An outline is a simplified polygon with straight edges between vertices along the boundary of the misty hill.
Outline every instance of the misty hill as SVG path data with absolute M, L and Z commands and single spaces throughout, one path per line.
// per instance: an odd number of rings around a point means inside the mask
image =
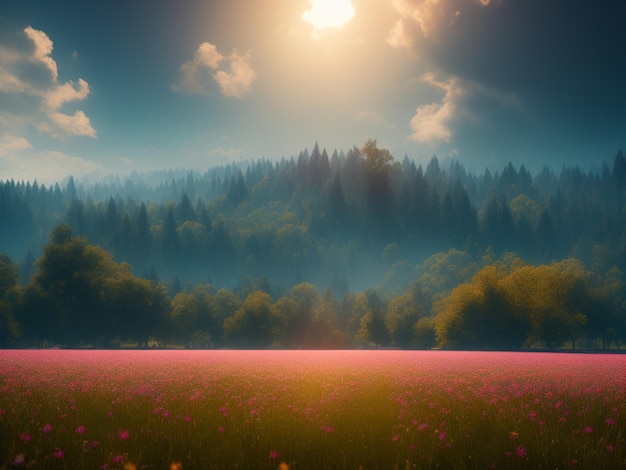
M 400 163 L 370 140 L 364 147 L 330 155 L 316 144 L 312 152 L 302 151 L 298 157 L 274 162 L 265 159 L 211 169 L 203 174 L 181 170 L 78 183 L 70 178 L 66 184 L 47 187 L 36 183 L 5 181 L 0 184 L 0 249 L 21 265 L 21 277 L 25 283 L 53 228 L 64 221 L 79 235 L 111 252 L 115 260 L 129 262 L 135 275 L 185 283 L 211 282 L 214 286 L 232 288 L 247 280 L 262 277 L 286 290 L 303 280 L 322 287 L 342 285 L 358 291 L 381 283 L 392 266 L 421 264 L 433 254 L 455 248 L 473 255 L 491 249 L 497 255 L 510 251 L 535 264 L 574 256 L 600 274 L 615 266 L 624 271 L 626 220 L 623 215 L 626 183 L 626 165 L 619 151 L 611 168 L 605 165 L 599 173 L 586 172 L 577 167 L 563 168 L 557 176 L 548 166 L 536 174 L 509 164 L 499 172 L 468 173 L 458 161 L 443 169 L 435 156 L 424 169 L 405 157 Z M 410 276 L 394 282 L 408 283 Z

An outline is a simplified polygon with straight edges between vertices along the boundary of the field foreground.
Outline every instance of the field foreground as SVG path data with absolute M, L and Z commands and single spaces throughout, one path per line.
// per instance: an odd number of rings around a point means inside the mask
M 626 469 L 626 356 L 587 354 L 365 351 L 0 351 L 0 469 L 28 468 L 91 469 L 168 469 L 171 461 L 181 461 L 183 469 L 276 469 L 284 462 L 291 470 L 306 469 L 543 468 Z

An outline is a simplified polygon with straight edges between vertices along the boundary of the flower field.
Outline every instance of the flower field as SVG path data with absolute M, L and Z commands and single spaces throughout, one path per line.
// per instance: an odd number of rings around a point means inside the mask
M 0 351 L 0 469 L 168 469 L 172 462 L 180 461 L 183 469 L 394 469 L 455 468 L 464 469 L 555 468 L 608 469 L 626 468 L 626 356 L 585 354 L 369 351 L 54 351 Z

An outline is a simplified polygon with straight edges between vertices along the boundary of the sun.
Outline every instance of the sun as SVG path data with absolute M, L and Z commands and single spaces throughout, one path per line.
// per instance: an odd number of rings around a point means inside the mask
M 313 25 L 316 30 L 321 30 L 329 28 L 338 28 L 349 22 L 354 16 L 355 12 L 354 8 L 350 0 L 309 0 L 312 6 L 311 8 L 303 13 L 301 17 L 303 20 Z

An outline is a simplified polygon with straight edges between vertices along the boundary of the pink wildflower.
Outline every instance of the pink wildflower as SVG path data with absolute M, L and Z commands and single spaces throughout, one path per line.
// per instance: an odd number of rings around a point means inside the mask
M 84 434 L 85 430 L 85 429 L 84 425 L 80 425 L 76 428 L 76 432 L 81 435 Z
M 399 435 L 394 435 L 391 440 L 394 442 L 398 441 L 399 439 Z
M 614 425 L 616 424 L 616 420 L 615 420 L 611 418 L 607 418 L 606 423 L 609 425 Z
M 527 453 L 526 449 L 522 446 L 518 446 L 516 449 L 516 453 L 518 456 L 519 457 L 524 457 L 528 454 Z
M 118 435 L 120 439 L 125 440 L 129 438 L 129 431 L 128 429 L 124 430 L 120 429 L 118 431 Z
M 218 430 L 218 432 L 223 433 L 225 432 L 226 428 L 222 426 L 223 427 L 219 427 Z
M 31 439 L 31 435 L 25 432 L 24 432 L 20 434 L 20 440 L 25 443 L 28 443 Z
M 42 432 L 46 434 L 51 432 L 52 428 L 52 425 L 48 423 L 44 425 L 42 429 Z
M 446 436 L 446 435 L 445 431 L 441 431 L 440 433 L 439 431 L 438 438 L 440 440 L 444 440 Z
M 591 433 L 593 433 L 594 429 L 594 428 L 590 426 L 587 426 L 584 428 L 584 432 L 588 434 Z
M 608 445 L 604 448 L 606 448 L 608 452 L 614 452 L 615 449 L 613 445 Z
M 64 453 L 62 450 L 57 448 L 57 449 L 54 450 L 53 455 L 56 458 L 61 459 L 64 457 Z
M 279 452 L 275 450 L 271 450 L 269 456 L 270 458 L 275 459 L 279 457 Z
M 112 458 L 112 462 L 114 463 L 118 463 L 122 462 L 123 458 L 121 454 L 120 456 L 119 454 Z

